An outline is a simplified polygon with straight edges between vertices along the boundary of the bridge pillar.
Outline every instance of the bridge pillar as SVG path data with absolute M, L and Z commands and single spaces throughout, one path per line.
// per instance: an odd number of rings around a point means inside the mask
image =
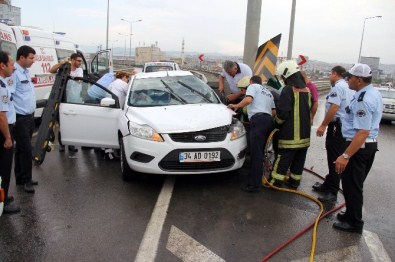
M 246 20 L 245 38 L 244 47 L 243 62 L 248 65 L 253 69 L 253 66 L 255 61 L 256 55 L 258 48 L 260 25 L 261 12 L 262 0 L 248 0 Z

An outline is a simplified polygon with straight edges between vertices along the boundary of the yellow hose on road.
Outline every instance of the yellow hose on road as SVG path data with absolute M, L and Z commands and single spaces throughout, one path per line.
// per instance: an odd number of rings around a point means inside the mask
M 271 188 L 279 191 L 292 193 L 295 194 L 300 195 L 315 202 L 320 208 L 320 211 L 315 220 L 314 224 L 311 249 L 309 261 L 313 262 L 314 260 L 315 249 L 316 245 L 317 229 L 319 221 L 324 209 L 322 204 L 317 198 L 302 191 L 284 188 L 280 188 L 270 184 L 265 175 L 269 176 L 271 171 L 274 160 L 274 149 L 273 142 L 274 136 L 279 129 L 274 129 L 269 136 L 265 148 L 265 154 L 264 173 L 262 177 L 262 185 L 268 188 Z M 272 252 L 267 258 L 268 259 L 283 247 L 279 247 L 279 248 Z M 261 260 L 266 262 L 266 259 Z
M 315 248 L 316 244 L 317 229 L 319 221 L 324 209 L 322 203 L 316 198 L 302 191 L 289 189 L 285 188 L 281 188 L 271 185 L 268 181 L 264 175 L 262 179 L 262 184 L 266 187 L 274 189 L 280 191 L 287 192 L 300 195 L 313 201 L 319 205 L 320 209 L 320 211 L 315 220 L 313 231 L 311 249 L 309 261 L 312 262 L 314 261 Z

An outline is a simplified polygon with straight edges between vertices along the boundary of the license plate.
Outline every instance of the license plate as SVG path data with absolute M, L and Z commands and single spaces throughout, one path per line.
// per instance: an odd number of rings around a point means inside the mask
M 191 163 L 196 162 L 208 162 L 221 161 L 220 156 L 220 151 L 198 151 L 194 152 L 180 152 L 179 155 L 179 162 L 184 163 L 182 162 L 186 163 L 191 162 Z

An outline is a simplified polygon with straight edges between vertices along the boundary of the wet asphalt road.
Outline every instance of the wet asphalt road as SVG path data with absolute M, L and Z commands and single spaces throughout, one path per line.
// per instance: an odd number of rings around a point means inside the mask
M 35 194 L 28 194 L 15 185 L 14 176 L 10 190 L 23 212 L 15 215 L 4 215 L 0 217 L 0 262 L 27 261 L 134 261 L 164 181 L 165 176 L 141 176 L 130 182 L 121 181 L 119 161 L 106 161 L 92 150 L 80 150 L 76 153 L 60 153 L 56 151 L 49 153 L 41 166 L 34 168 L 33 178 L 39 181 Z M 239 187 L 246 177 L 249 170 L 247 166 L 238 172 L 213 175 L 176 177 L 172 195 L 159 241 L 158 251 L 155 261 L 203 261 L 195 254 L 193 259 L 188 258 L 192 255 L 182 251 L 198 243 L 215 255 L 212 261 L 258 261 L 264 257 L 289 238 L 313 222 L 319 210 L 316 204 L 302 197 L 266 189 L 254 194 L 242 192 Z M 365 183 L 364 229 L 377 235 L 377 239 L 370 241 L 368 235 L 356 235 L 332 230 L 335 214 L 323 219 L 318 228 L 316 251 L 316 261 L 379 261 L 372 256 L 372 242 L 381 244 L 385 251 L 380 253 L 395 261 L 395 211 L 393 207 L 395 179 L 394 172 L 395 125 L 381 125 L 379 148 L 374 165 Z M 310 253 L 311 231 L 308 232 L 274 256 L 270 261 L 307 261 Z M 307 167 L 322 175 L 327 174 L 324 138 L 317 138 L 314 132 L 312 145 L 308 152 Z M 300 190 L 316 196 L 310 186 L 320 179 L 305 172 Z M 183 232 L 183 238 L 178 238 L 178 252 L 170 240 L 175 232 Z M 321 105 L 314 124 L 315 128 L 320 122 L 324 113 Z M 339 196 L 336 205 L 343 203 L 343 197 Z

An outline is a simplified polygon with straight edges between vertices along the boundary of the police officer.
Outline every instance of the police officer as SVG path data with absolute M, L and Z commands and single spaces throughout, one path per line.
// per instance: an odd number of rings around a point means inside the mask
M 5 192 L 4 210 L 2 211 L 6 214 L 19 213 L 20 208 L 10 203 L 14 200 L 13 197 L 8 195 L 11 173 L 13 157 L 13 140 L 12 136 L 13 130 L 13 126 L 15 122 L 15 112 L 12 100 L 12 95 L 11 90 L 12 84 L 12 80 L 11 76 L 15 69 L 13 59 L 6 53 L 0 50 L 0 127 L 0 175 L 2 182 L 1 186 Z
M 14 130 L 16 146 L 14 171 L 17 185 L 24 185 L 24 190 L 29 193 L 35 193 L 33 186 L 39 183 L 32 180 L 32 151 L 31 140 L 35 125 L 34 118 L 34 114 L 36 107 L 36 101 L 34 87 L 28 70 L 34 62 L 36 52 L 32 47 L 24 45 L 17 50 L 17 60 L 15 64 L 14 81 L 15 93 L 13 94 L 13 98 L 16 114 L 16 121 Z
M 363 184 L 372 166 L 377 149 L 377 138 L 379 130 L 379 125 L 382 115 L 382 111 L 383 103 L 381 94 L 371 85 L 372 75 L 369 65 L 357 63 L 344 75 L 348 81 L 349 88 L 356 91 L 351 102 L 346 108 L 346 113 L 344 119 L 342 119 L 342 133 L 346 141 L 347 146 L 343 154 L 338 157 L 335 162 L 335 169 L 338 174 L 341 174 L 342 184 L 346 205 L 346 211 L 337 215 L 339 222 L 334 223 L 333 227 L 339 230 L 357 233 L 362 233 L 364 223 L 362 219 L 363 193 Z
M 316 131 L 317 136 L 322 137 L 327 129 L 325 144 L 326 148 L 328 168 L 329 172 L 325 179 L 324 183 L 317 182 L 313 187 L 314 190 L 325 194 L 317 199 L 323 202 L 328 201 L 336 201 L 340 182 L 340 176 L 335 171 L 335 167 L 334 162 L 338 156 L 344 153 L 346 142 L 341 133 L 341 123 L 340 119 L 346 114 L 345 109 L 349 104 L 355 92 L 349 88 L 347 82 L 344 80 L 343 75 L 347 71 L 341 66 L 336 66 L 331 69 L 330 80 L 332 87 L 326 98 L 325 109 L 325 117 L 321 124 Z
M 256 76 L 251 77 L 246 76 L 239 80 L 238 85 L 241 89 L 241 92 L 245 93 L 245 98 L 237 104 L 229 104 L 228 107 L 234 109 L 242 108 L 247 105 L 247 109 L 249 120 L 250 129 L 249 133 L 250 139 L 250 144 L 251 166 L 248 178 L 248 182 L 246 185 L 242 185 L 241 189 L 247 192 L 258 192 L 261 188 L 261 180 L 263 172 L 263 163 L 264 157 L 263 150 L 270 132 L 273 130 L 274 126 L 272 117 L 275 115 L 275 106 L 272 94 L 266 87 L 255 83 L 249 79 L 260 77 Z M 246 91 L 244 89 L 248 87 Z
M 312 95 L 307 87 L 299 67 L 295 61 L 289 60 L 280 64 L 277 68 L 277 75 L 280 75 L 285 84 L 284 88 L 282 89 L 277 108 L 277 114 L 275 118 L 275 122 L 280 128 L 278 135 L 278 148 L 274 165 L 269 182 L 271 184 L 278 187 L 285 187 L 284 182 L 296 189 L 300 184 L 307 153 L 307 150 L 310 145 L 311 117 Z M 289 168 L 291 173 L 288 180 L 286 175 Z

